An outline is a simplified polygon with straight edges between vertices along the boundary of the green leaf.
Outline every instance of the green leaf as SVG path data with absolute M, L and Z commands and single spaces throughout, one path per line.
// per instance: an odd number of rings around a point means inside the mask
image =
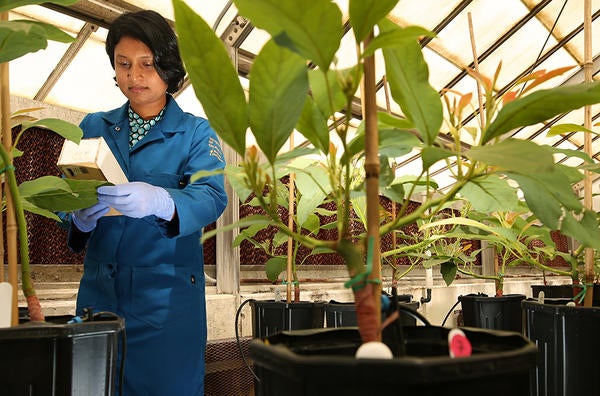
M 307 96 L 301 115 L 296 128 L 302 135 L 318 149 L 322 152 L 327 152 L 329 148 L 329 131 L 326 118 L 318 108 L 312 97 Z
M 50 130 L 58 134 L 66 139 L 74 142 L 79 143 L 83 135 L 83 133 L 80 127 L 76 125 L 66 121 L 60 119 L 52 118 L 43 119 L 37 120 L 33 122 L 23 122 L 22 127 L 21 134 L 25 131 L 30 128 L 36 127 L 45 128 Z
M 589 164 L 593 164 L 594 162 L 590 156 L 586 153 L 583 151 L 578 150 L 574 149 L 565 149 L 557 147 L 549 146 L 548 145 L 549 151 L 550 149 L 552 153 L 555 153 L 562 154 L 568 157 L 574 157 L 582 159 L 584 161 Z
M 8 62 L 31 52 L 35 52 L 39 50 L 47 48 L 47 40 L 44 34 L 44 30 L 36 25 L 22 21 L 0 21 L 0 62 Z
M 401 118 L 389 113 L 381 111 L 377 112 L 378 125 L 379 129 L 390 129 L 409 130 L 414 129 L 413 123 L 409 120 L 405 118 Z
M 246 177 L 244 171 L 242 167 L 237 165 L 226 165 L 225 169 L 225 173 L 227 180 L 234 190 L 238 196 L 241 202 L 245 202 L 252 193 L 252 190 L 247 187 L 246 182 Z
M 574 194 L 568 181 L 565 175 L 558 172 L 550 172 L 546 173 L 540 173 L 533 175 L 524 175 L 513 173 L 507 175 L 518 183 L 523 193 L 528 206 L 537 218 L 545 225 L 553 229 L 559 229 L 560 219 L 562 218 L 564 211 L 563 207 L 567 210 L 579 211 L 583 208 L 582 204 Z
M 283 47 L 279 46 L 270 40 L 262 49 L 255 59 L 250 73 L 249 116 L 252 132 L 258 144 L 271 164 L 273 164 L 278 153 L 291 134 L 300 117 L 308 91 L 308 80 L 306 66 L 304 59 Z
M 207 231 L 203 233 L 200 242 L 203 243 L 207 240 L 213 237 L 217 234 L 223 232 L 229 231 L 246 227 L 256 224 L 262 224 L 265 228 L 272 225 L 272 221 L 269 217 L 262 215 L 251 215 L 239 220 L 238 222 L 233 223 L 211 230 Z
M 535 124 L 586 105 L 600 103 L 600 82 L 593 82 L 562 86 L 545 90 L 540 90 L 524 97 L 519 98 L 505 105 L 486 129 L 482 140 L 483 144 L 516 128 Z
M 315 213 L 311 213 L 305 222 L 301 224 L 302 229 L 306 230 L 309 234 L 310 235 L 317 235 L 320 229 L 320 218 Z
M 68 34 L 57 27 L 51 24 L 46 23 L 37 21 L 24 20 L 19 22 L 28 23 L 36 26 L 42 29 L 47 40 L 49 40 L 64 43 L 70 43 L 76 40 L 74 37 Z M 18 22 L 16 21 L 10 21 L 13 22 Z
M 402 184 L 394 184 L 394 183 L 387 186 L 381 190 L 381 194 L 385 197 L 389 199 L 394 202 L 402 202 L 405 198 L 405 190 Z
M 74 41 L 73 37 L 70 36 L 54 26 L 40 22 L 21 20 L 14 20 L 12 21 L 0 21 L 0 62 L 8 62 L 29 53 L 38 51 L 47 47 L 48 40 L 67 42 Z
M 424 59 L 420 45 L 416 41 L 402 47 L 383 50 L 388 80 L 393 99 L 400 105 L 403 112 L 419 132 L 426 145 L 431 145 L 437 136 L 443 120 L 443 111 L 442 104 L 439 94 L 429 83 L 429 73 L 427 64 Z M 389 21 L 382 21 L 381 27 L 387 32 L 399 29 L 396 25 Z
M 562 219 L 562 223 L 560 229 L 562 233 L 573 238 L 578 241 L 583 245 L 595 249 L 600 249 L 600 230 L 596 213 L 586 209 L 582 218 L 578 219 L 569 214 L 568 214 Z
M 379 130 L 379 151 L 380 155 L 395 159 L 411 152 L 416 147 L 421 146 L 421 143 L 417 137 L 412 133 L 404 129 L 386 128 Z M 344 155 L 347 156 L 352 157 L 364 151 L 365 141 L 364 129 L 349 143 L 347 151 Z
M 343 76 L 348 74 L 341 71 L 331 69 L 325 73 L 318 69 L 314 69 L 308 72 L 310 87 L 310 91 L 315 103 L 326 119 L 336 112 L 342 110 L 346 105 L 347 101 L 343 89 L 340 84 L 341 75 L 338 79 L 338 73 Z
M 62 211 L 67 212 L 85 208 L 94 205 L 97 201 L 97 187 L 108 184 L 106 181 L 88 180 L 65 179 L 53 176 L 44 176 L 37 179 L 24 182 L 19 186 L 19 191 L 23 199 L 40 208 L 52 211 Z
M 488 177 L 480 179 L 474 179 L 470 181 L 460 190 L 460 194 L 468 200 L 475 210 L 486 213 L 490 213 L 496 211 L 514 211 L 518 206 L 518 198 L 517 191 L 507 183 L 508 182 L 495 175 L 489 175 Z
M 15 8 L 20 7 L 27 5 L 33 5 L 46 3 L 50 3 L 68 6 L 74 4 L 79 0 L 54 0 L 50 1 L 40 0 L 0 0 L 0 12 L 7 11 Z
M 308 219 L 310 214 L 314 213 L 317 207 L 322 204 L 327 195 L 326 191 L 330 191 L 328 174 L 323 167 L 313 165 L 301 171 L 296 172 L 296 183 L 297 189 L 300 195 L 296 210 L 299 224 L 304 224 Z
M 546 136 L 551 137 L 559 135 L 571 133 L 576 132 L 584 132 L 588 133 L 599 134 L 581 125 L 577 124 L 565 123 L 567 124 L 563 124 L 553 125 L 548 131 Z
M 265 264 L 266 275 L 268 279 L 272 282 L 276 282 L 278 279 L 280 274 L 287 269 L 287 259 L 278 255 L 277 257 L 273 257 L 269 258 Z
M 398 0 L 350 0 L 349 5 L 349 13 L 350 23 L 354 31 L 355 38 L 357 43 L 365 40 L 375 25 L 391 11 L 398 2 Z
M 560 173 L 564 175 L 568 181 L 569 184 L 572 185 L 581 181 L 584 179 L 584 174 L 577 168 L 576 168 L 562 164 L 555 164 L 555 171 Z
M 373 55 L 376 50 L 380 48 L 391 49 L 409 44 L 419 40 L 422 36 L 431 37 L 435 37 L 435 34 L 429 30 L 418 26 L 410 26 L 405 28 L 382 33 L 372 40 L 364 51 L 364 56 L 368 56 Z
M 454 280 L 456 276 L 457 270 L 457 265 L 452 261 L 448 261 L 445 263 L 441 264 L 440 268 L 440 272 L 447 286 L 451 285 Z
M 527 174 L 533 174 L 541 172 L 548 172 L 552 170 L 554 166 L 554 162 L 552 154 L 548 147 L 539 145 L 529 140 L 513 139 L 507 139 L 492 145 L 480 146 L 473 147 L 464 154 L 468 157 L 473 160 L 482 162 L 488 165 L 500 167 L 507 170 Z
M 54 212 L 44 209 L 38 207 L 28 201 L 24 199 L 21 199 L 23 209 L 34 214 L 40 215 L 59 222 L 62 221 Z
M 179 38 L 180 52 L 196 95 L 202 106 L 212 127 L 226 143 L 243 157 L 246 149 L 245 139 L 248 121 L 246 98 L 237 74 L 223 42 L 217 37 L 209 25 L 181 0 L 173 0 L 173 6 L 175 14 L 175 23 Z
M 423 169 L 428 169 L 434 164 L 439 161 L 456 155 L 456 154 L 449 150 L 437 147 L 428 146 L 423 148 L 421 156 L 423 163 Z
M 294 1 L 266 0 L 235 0 L 234 2 L 240 14 L 250 19 L 254 25 L 267 31 L 279 45 L 284 46 L 316 64 L 323 72 L 328 70 L 340 44 L 342 36 L 342 13 L 336 4 L 328 0 Z
M 351 205 L 352 209 L 359 219 L 363 225 L 367 224 L 366 201 L 366 196 L 362 196 L 351 199 Z

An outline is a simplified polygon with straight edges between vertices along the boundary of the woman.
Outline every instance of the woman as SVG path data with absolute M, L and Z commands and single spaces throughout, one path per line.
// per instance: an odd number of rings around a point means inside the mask
M 222 176 L 213 176 L 190 182 L 190 177 L 199 170 L 216 170 L 224 167 L 223 155 L 217 137 L 205 119 L 183 112 L 171 95 L 179 89 L 185 74 L 174 33 L 162 16 L 152 10 L 121 15 L 111 24 L 106 42 L 106 50 L 116 74 L 117 85 L 128 100 L 123 106 L 111 111 L 88 114 L 81 123 L 85 138 L 104 137 L 130 181 L 126 184 L 98 187 L 98 204 L 72 213 L 68 245 L 77 252 L 87 247 L 84 268 L 77 301 L 77 313 L 104 311 L 114 312 L 125 319 L 127 338 L 123 395 L 203 395 L 204 359 L 206 328 L 203 252 L 200 242 L 201 229 L 219 218 L 227 203 Z M 123 215 L 104 216 L 112 207 Z

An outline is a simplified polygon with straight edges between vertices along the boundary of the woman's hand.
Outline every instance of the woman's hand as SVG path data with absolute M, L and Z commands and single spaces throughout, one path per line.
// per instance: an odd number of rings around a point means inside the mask
M 151 185 L 144 182 L 131 182 L 112 186 L 102 186 L 97 189 L 99 202 L 111 207 L 128 217 L 139 218 L 154 215 L 165 220 L 171 220 L 174 214 L 175 207 L 174 202 L 170 195 L 164 188 Z
M 99 202 L 99 203 L 87 208 L 75 211 L 72 214 L 72 220 L 77 229 L 83 232 L 90 232 L 96 227 L 98 219 L 99 219 L 104 215 L 109 212 L 110 209 L 108 205 Z

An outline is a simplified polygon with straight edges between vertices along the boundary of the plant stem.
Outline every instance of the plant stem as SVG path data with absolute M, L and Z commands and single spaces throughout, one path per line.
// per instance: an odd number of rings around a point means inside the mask
M 44 317 L 41 310 L 31 278 L 31 273 L 29 259 L 29 249 L 27 231 L 27 225 L 23 208 L 18 188 L 14 167 L 7 151 L 3 145 L 0 145 L 0 154 L 5 165 L 5 177 L 12 200 L 13 207 L 17 224 L 21 263 L 21 275 L 22 289 L 24 294 L 27 299 L 31 321 L 44 321 Z

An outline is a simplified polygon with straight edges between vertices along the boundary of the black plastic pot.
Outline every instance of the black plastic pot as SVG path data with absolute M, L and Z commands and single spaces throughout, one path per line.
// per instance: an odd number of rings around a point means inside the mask
M 567 284 L 561 285 L 531 285 L 533 298 L 537 298 L 540 292 L 543 291 L 546 299 L 559 299 L 558 303 L 562 302 L 566 303 L 565 299 L 569 300 L 573 300 L 576 295 L 581 292 L 581 287 L 579 285 Z M 594 285 L 594 289 L 592 305 L 595 306 L 600 306 L 600 285 Z
M 356 359 L 353 355 L 362 342 L 356 328 L 323 329 L 287 332 L 263 339 L 254 339 L 250 345 L 250 352 L 259 381 L 255 387 L 256 396 L 319 396 L 330 395 L 359 396 L 381 394 L 468 396 L 483 395 L 522 396 L 529 395 L 529 380 L 535 366 L 536 346 L 519 333 L 469 328 L 463 330 L 473 346 L 473 356 L 463 358 L 450 358 L 447 344 L 448 328 L 433 326 L 404 326 L 407 356 L 388 360 L 378 359 Z
M 500 297 L 490 296 L 481 293 L 477 294 L 462 295 L 457 298 L 461 302 L 464 326 L 476 327 L 497 330 L 503 330 L 521 332 L 523 331 L 523 315 L 521 305 L 526 296 L 521 294 L 508 294 Z
M 15 396 L 35 395 L 108 396 L 115 394 L 116 373 L 119 337 L 124 329 L 124 321 L 118 318 L 73 324 L 66 324 L 67 317 L 46 318 L 47 323 L 24 323 L 14 327 L 0 329 L 0 382 L 1 394 Z
M 288 303 L 284 301 L 266 300 L 251 300 L 252 320 L 253 337 L 266 337 L 287 330 L 296 330 L 318 328 L 323 328 L 324 324 L 324 302 L 316 302 L 304 301 Z
M 332 300 L 324 305 L 325 319 L 325 323 L 326 327 L 336 327 L 357 326 L 357 322 L 356 311 L 354 302 L 339 302 Z M 407 294 L 398 296 L 398 304 L 403 307 L 415 311 L 419 308 L 419 301 L 412 301 L 412 295 Z M 416 325 L 417 321 L 415 317 L 411 315 L 404 310 L 400 310 L 400 320 L 402 325 Z
M 594 307 L 588 308 L 562 305 L 560 302 L 540 304 L 537 300 L 529 299 L 522 302 L 523 310 L 525 314 L 525 335 L 538 345 L 537 369 L 535 375 L 532 379 L 531 396 L 544 395 L 562 396 L 573 395 L 597 395 L 600 389 L 600 361 L 597 357 L 600 353 L 600 338 L 597 333 L 600 328 L 600 308 Z

